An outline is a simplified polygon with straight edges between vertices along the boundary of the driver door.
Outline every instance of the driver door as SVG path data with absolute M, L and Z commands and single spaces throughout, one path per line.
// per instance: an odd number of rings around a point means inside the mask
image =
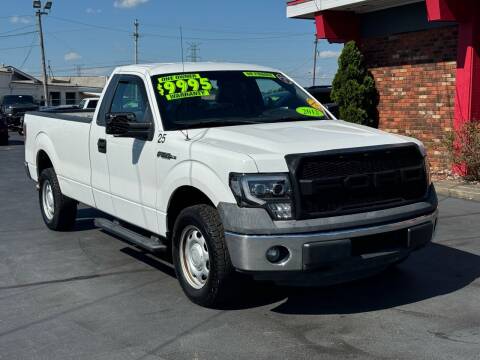
M 110 191 L 116 217 L 125 221 L 154 232 L 158 232 L 158 223 L 155 209 L 156 201 L 156 144 L 153 140 L 154 129 L 149 139 L 106 135 L 108 165 L 110 177 Z M 153 128 L 154 124 L 150 103 L 148 98 L 144 81 L 141 77 L 134 75 L 121 75 L 115 89 L 108 113 L 134 113 L 136 122 L 151 122 Z

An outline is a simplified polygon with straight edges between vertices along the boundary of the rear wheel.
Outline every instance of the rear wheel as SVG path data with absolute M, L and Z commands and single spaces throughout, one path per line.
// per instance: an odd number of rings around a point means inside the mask
M 57 177 L 55 172 L 51 167 L 42 171 L 39 178 L 39 183 L 40 187 L 39 194 L 39 203 L 43 219 L 45 223 L 50 229 L 59 231 L 72 229 L 75 223 L 77 210 L 77 204 L 74 200 L 63 195 L 61 192 Z
M 232 294 L 232 290 L 238 285 L 235 271 L 232 266 L 225 242 L 223 228 L 220 218 L 216 209 L 208 205 L 196 205 L 184 209 L 179 215 L 175 224 L 173 236 L 173 256 L 177 277 L 187 297 L 193 302 L 202 306 L 215 307 L 225 303 Z
M 9 140 L 8 132 L 7 132 L 4 134 L 0 135 L 0 145 L 8 145 L 8 138 Z

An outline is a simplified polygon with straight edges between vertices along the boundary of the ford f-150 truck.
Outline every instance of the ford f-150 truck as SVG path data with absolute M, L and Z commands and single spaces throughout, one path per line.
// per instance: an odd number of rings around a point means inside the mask
M 177 277 L 185 293 L 193 302 L 206 306 L 218 306 L 233 294 L 239 279 L 247 275 L 257 280 L 296 285 L 328 284 L 367 276 L 399 262 L 431 241 L 437 221 L 437 197 L 430 179 L 425 149 L 417 140 L 338 120 L 305 90 L 281 71 L 261 66 L 219 63 L 187 63 L 124 66 L 116 69 L 109 80 L 94 114 L 69 114 L 27 113 L 25 123 L 27 173 L 38 185 L 40 210 L 46 225 L 53 230 L 67 230 L 74 226 L 78 202 L 111 215 L 96 219 L 97 226 L 137 246 L 152 252 L 171 250 Z

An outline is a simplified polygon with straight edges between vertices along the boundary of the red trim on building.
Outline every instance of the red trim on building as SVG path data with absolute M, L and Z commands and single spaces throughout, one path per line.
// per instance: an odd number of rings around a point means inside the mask
M 292 6 L 307 2 L 312 1 L 310 0 L 293 0 L 288 2 L 287 1 L 287 6 Z
M 332 43 L 343 43 L 352 40 L 359 41 L 360 37 L 360 25 L 358 17 L 354 12 L 340 11 L 324 11 L 315 15 L 315 19 L 317 32 L 317 38 L 322 39 L 326 39 Z

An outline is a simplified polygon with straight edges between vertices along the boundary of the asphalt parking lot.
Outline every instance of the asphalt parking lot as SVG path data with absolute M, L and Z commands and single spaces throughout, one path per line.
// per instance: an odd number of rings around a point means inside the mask
M 229 309 L 220 311 L 201 308 L 189 302 L 183 294 L 169 264 L 161 259 L 150 256 L 95 228 L 92 219 L 98 215 L 93 209 L 81 208 L 76 231 L 63 233 L 50 232 L 42 222 L 33 183 L 26 179 L 23 167 L 23 143 L 19 136 L 11 136 L 11 145 L 0 148 L 0 359 L 328 359 L 339 358 L 372 359 L 376 358 L 407 359 L 480 359 L 480 203 L 442 197 L 440 203 L 440 222 L 434 244 L 418 252 L 397 268 L 369 279 L 328 288 L 298 289 L 263 286 L 253 287 Z

